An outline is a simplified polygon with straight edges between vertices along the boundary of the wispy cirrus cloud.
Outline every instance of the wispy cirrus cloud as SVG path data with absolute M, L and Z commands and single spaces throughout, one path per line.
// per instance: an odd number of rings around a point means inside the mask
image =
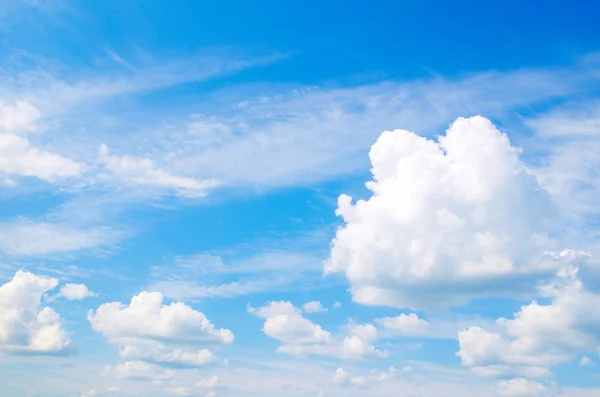
M 62 253 L 69 253 L 93 249 L 113 244 L 123 236 L 123 232 L 106 227 L 90 228 L 81 228 L 71 224 L 51 223 L 41 221 L 33 221 L 25 219 L 18 219 L 8 222 L 0 223 L 0 250 L 6 255 L 18 257 L 37 256 L 37 257 Z
M 176 258 L 173 263 L 167 265 L 151 267 L 150 272 L 150 284 L 147 288 L 151 290 L 158 291 L 171 298 L 176 299 L 229 298 L 270 291 L 277 291 L 296 287 L 300 285 L 308 286 L 311 280 L 320 279 L 322 271 L 322 259 L 316 256 L 294 252 L 278 251 L 267 251 L 252 255 L 246 258 L 226 260 L 219 256 L 204 254 Z

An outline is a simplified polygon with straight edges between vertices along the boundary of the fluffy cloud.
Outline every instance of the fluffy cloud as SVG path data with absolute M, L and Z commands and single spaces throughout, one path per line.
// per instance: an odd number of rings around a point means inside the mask
M 312 301 L 304 304 L 303 307 L 304 312 L 309 313 L 314 313 L 325 312 L 328 310 L 327 309 L 323 307 L 321 303 L 318 301 Z
M 40 117 L 40 111 L 28 102 L 24 101 L 18 101 L 11 105 L 0 102 L 0 130 L 7 131 L 17 131 L 22 130 L 29 131 L 34 129 L 33 123 Z
M 108 365 L 105 369 L 105 374 L 112 373 L 118 378 L 122 379 L 145 380 L 167 380 L 173 378 L 175 372 L 155 365 L 140 361 L 129 361 L 118 365 L 113 368 Z
M 95 311 L 90 311 L 88 319 L 93 329 L 103 334 L 112 343 L 119 345 L 119 355 L 125 359 L 169 365 L 175 364 L 191 366 L 202 366 L 216 361 L 215 356 L 207 349 L 197 349 L 197 345 L 229 344 L 234 341 L 234 334 L 229 329 L 218 329 L 208 320 L 204 314 L 180 302 L 163 305 L 163 296 L 159 293 L 143 292 L 132 298 L 129 305 L 116 302 L 103 304 Z
M 97 294 L 89 290 L 87 286 L 83 284 L 65 284 L 61 289 L 58 295 L 59 297 L 63 297 L 69 300 L 81 300 L 90 297 L 96 296 Z
M 167 388 L 166 391 L 170 394 L 178 396 L 198 396 L 202 395 L 209 396 L 215 396 L 216 394 L 214 390 L 224 386 L 220 380 L 217 376 L 212 376 L 212 377 L 198 381 L 191 387 L 180 386 Z
M 194 367 L 199 367 L 218 362 L 217 357 L 208 349 L 193 350 L 188 348 L 185 350 L 164 344 L 151 340 L 147 340 L 139 338 L 125 338 L 120 340 L 119 356 L 127 360 L 139 360 L 166 365 L 174 365 Z
M 181 386 L 167 389 L 167 391 L 171 394 L 178 396 L 188 396 L 192 395 L 193 391 L 192 389 L 186 387 Z
M 212 376 L 212 377 L 205 379 L 204 379 L 200 381 L 195 384 L 195 387 L 205 389 L 213 389 L 218 388 L 222 386 L 222 383 L 217 376 Z
M 60 316 L 51 307 L 41 307 L 41 301 L 44 295 L 58 285 L 57 279 L 38 276 L 24 271 L 18 271 L 11 280 L 0 287 L 0 351 L 17 354 L 21 353 L 36 354 L 57 354 L 67 352 L 70 345 L 70 339 L 62 327 Z
M 507 371 L 512 372 L 521 371 L 523 376 L 532 377 L 548 375 L 548 368 L 558 364 L 570 362 L 577 355 L 590 351 L 595 351 L 600 343 L 600 334 L 599 330 L 600 316 L 596 309 L 600 303 L 600 296 L 586 290 L 578 275 L 577 268 L 569 267 L 560 270 L 556 281 L 542 288 L 539 294 L 551 299 L 551 303 L 542 305 L 534 301 L 524 307 L 512 319 L 498 318 L 495 330 L 489 330 L 479 327 L 471 327 L 460 332 L 458 337 L 460 349 L 457 355 L 461 358 L 463 365 L 470 367 L 481 374 L 506 375 Z
M 327 331 L 323 330 L 320 326 L 305 318 L 300 314 L 300 310 L 295 307 L 289 302 L 272 302 L 267 305 L 255 310 L 251 308 L 251 312 L 258 316 L 266 319 L 263 328 L 264 333 L 270 337 L 278 340 L 285 344 L 294 345 L 315 344 L 326 343 L 331 340 L 331 334 Z
M 47 152 L 31 144 L 27 138 L 16 133 L 21 130 L 27 131 L 33 129 L 33 124 L 39 116 L 39 111 L 28 102 L 18 102 L 13 105 L 7 105 L 0 103 L 0 174 L 35 177 L 50 182 L 63 178 L 78 176 L 83 170 L 82 165 L 74 161 L 53 153 Z
M 112 386 L 103 391 L 100 391 L 96 389 L 91 389 L 81 394 L 80 397 L 115 397 L 120 396 L 120 390 L 116 387 Z
M 394 317 L 388 317 L 375 320 L 385 328 L 395 331 L 408 336 L 421 335 L 427 332 L 430 326 L 430 322 L 419 318 L 415 313 L 411 313 L 408 315 L 404 314 Z
M 343 337 L 335 337 L 329 332 L 321 328 L 321 326 L 303 317 L 300 310 L 288 302 L 272 302 L 258 309 L 249 308 L 250 312 L 265 319 L 263 331 L 266 335 L 281 342 L 281 346 L 276 351 L 293 355 L 325 355 L 346 358 L 358 358 L 371 355 L 384 357 L 385 353 L 375 348 L 373 344 L 377 339 L 377 330 L 372 324 L 362 325 L 355 325 L 351 323 L 347 326 L 347 335 Z
M 392 366 L 386 372 L 372 371 L 366 376 L 351 376 L 342 368 L 338 368 L 335 372 L 332 378 L 331 383 L 332 386 L 358 388 L 366 388 L 374 384 L 389 381 L 395 376 L 397 370 Z
M 581 366 L 591 366 L 596 364 L 589 358 L 590 357 L 585 356 L 582 356 L 579 362 L 580 367 Z
M 474 296 L 503 295 L 530 289 L 533 282 L 554 272 L 557 266 L 552 255 L 548 254 L 557 244 L 550 239 L 553 211 L 549 197 L 519 160 L 518 150 L 511 146 L 507 136 L 496 129 L 488 119 L 477 117 L 457 119 L 437 142 L 403 130 L 387 131 L 382 134 L 370 151 L 373 180 L 366 185 L 372 192 L 371 198 L 352 204 L 352 198 L 343 194 L 338 201 L 337 214 L 343 218 L 346 225 L 338 229 L 325 270 L 329 273 L 343 272 L 349 281 L 354 300 L 363 304 L 423 309 L 459 304 Z
M 550 388 L 537 382 L 531 381 L 521 378 L 501 381 L 496 385 L 496 394 L 500 397 L 549 397 L 555 395 L 556 391 L 552 384 Z
M 95 312 L 91 311 L 88 316 L 90 323 L 95 330 L 110 338 L 129 337 L 138 337 L 152 339 L 166 339 L 189 342 L 218 342 L 228 344 L 234 341 L 234 335 L 229 329 L 216 329 L 204 314 L 180 302 L 175 302 L 168 305 L 163 305 L 163 297 L 160 293 L 142 292 L 133 297 L 129 305 L 125 305 L 119 302 L 102 304 Z
M 151 159 L 143 158 L 137 158 L 129 156 L 120 156 L 110 155 L 106 145 L 102 145 L 99 152 L 100 161 L 111 175 L 115 178 L 119 179 L 128 184 L 151 187 L 171 189 L 183 196 L 196 197 L 201 197 L 205 196 L 207 190 L 218 185 L 217 181 L 211 180 L 201 180 L 185 177 L 175 176 L 161 169 L 155 167 Z

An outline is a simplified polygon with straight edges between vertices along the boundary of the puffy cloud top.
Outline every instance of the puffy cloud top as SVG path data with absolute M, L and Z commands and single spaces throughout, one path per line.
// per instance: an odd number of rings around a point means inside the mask
M 535 301 L 522 307 L 513 319 L 498 318 L 496 329 L 490 330 L 475 326 L 461 331 L 458 336 L 460 348 L 458 353 L 464 365 L 472 368 L 481 374 L 502 375 L 509 371 L 518 372 L 527 377 L 545 376 L 550 372 L 546 368 L 562 363 L 568 363 L 579 354 L 596 351 L 600 341 L 600 334 L 598 328 L 600 317 L 596 309 L 600 303 L 600 295 L 586 290 L 578 275 L 577 268 L 566 268 L 560 270 L 556 281 L 542 288 L 540 292 L 553 300 L 550 304 L 542 305 Z
M 339 197 L 337 214 L 343 218 L 346 225 L 338 229 L 325 270 L 329 273 L 343 272 L 351 284 L 354 300 L 364 304 L 425 309 L 463 303 L 471 297 L 481 295 L 502 295 L 529 288 L 540 274 L 548 275 L 556 269 L 556 263 L 548 252 L 555 247 L 549 235 L 553 213 L 549 195 L 542 190 L 518 158 L 518 150 L 511 145 L 506 135 L 502 133 L 487 119 L 477 116 L 457 119 L 437 142 L 404 130 L 387 131 L 382 134 L 370 151 L 373 181 L 366 183 L 373 195 L 352 205 L 352 198 L 346 195 Z
M 82 284 L 66 284 L 60 289 L 59 296 L 65 298 L 69 300 L 81 300 L 90 297 L 97 296 L 94 292 L 90 291 L 86 285 Z
M 157 364 L 165 366 L 178 365 L 198 367 L 216 362 L 217 358 L 211 351 L 205 348 L 198 350 L 198 345 L 229 344 L 234 341 L 234 335 L 230 330 L 222 328 L 217 329 L 204 314 L 180 302 L 175 302 L 168 305 L 163 305 L 163 297 L 160 293 L 150 292 L 143 292 L 132 298 L 129 305 L 116 302 L 103 304 L 95 311 L 89 311 L 88 319 L 93 329 L 107 337 L 110 343 L 119 345 L 119 356 L 138 367 L 153 368 L 139 363 Z
M 43 296 L 58 285 L 58 279 L 43 277 L 24 271 L 18 271 L 12 280 L 0 286 L 0 351 L 12 353 L 55 354 L 67 351 L 70 345 L 70 339 L 62 328 L 60 316 L 50 307 L 41 307 L 41 301 Z
M 328 311 L 327 308 L 323 307 L 321 303 L 318 301 L 310 301 L 312 302 L 308 302 L 303 305 L 303 308 L 306 313 L 315 313 L 324 312 Z
M 171 340 L 189 342 L 218 342 L 230 345 L 234 340 L 234 334 L 228 329 L 216 329 L 204 314 L 180 302 L 175 302 L 168 305 L 163 305 L 163 294 L 152 292 L 143 292 L 132 298 L 128 306 L 118 302 L 102 304 L 95 312 L 90 311 L 88 319 L 94 330 L 102 333 L 110 338 L 131 337 L 141 337 L 159 340 Z
M 31 144 L 27 138 L 15 132 L 34 130 L 34 122 L 40 117 L 40 112 L 28 102 L 20 101 L 13 105 L 0 103 L 0 176 L 3 174 L 36 177 L 48 181 L 54 181 L 58 179 L 77 176 L 82 172 L 84 166 L 72 160 L 53 153 L 47 152 Z
M 278 302 L 271 302 L 260 308 L 249 308 L 250 312 L 265 319 L 263 331 L 266 335 L 283 343 L 277 351 L 283 353 L 295 355 L 322 355 L 346 358 L 360 358 L 366 356 L 385 356 L 384 352 L 376 349 L 373 344 L 378 338 L 376 329 L 372 324 L 360 325 L 355 325 L 351 323 L 346 327 L 347 335 L 343 337 L 334 336 L 319 325 L 302 316 L 301 311 L 289 302 L 282 301 Z
M 515 378 L 517 379 L 506 380 L 499 382 L 496 388 L 496 393 L 498 397 L 549 397 L 555 395 L 555 391 L 553 387 L 547 387 L 537 382 L 528 380 L 521 378 Z

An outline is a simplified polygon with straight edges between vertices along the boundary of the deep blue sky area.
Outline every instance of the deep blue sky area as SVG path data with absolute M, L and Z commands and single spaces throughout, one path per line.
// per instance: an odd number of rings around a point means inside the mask
M 501 2 L 445 1 L 260 1 L 251 2 L 233 1 L 172 2 L 154 1 L 134 1 L 70 2 L 59 9 L 59 16 L 41 22 L 38 16 L 48 10 L 36 10 L 27 14 L 21 23 L 11 25 L 10 47 L 27 46 L 28 51 L 55 56 L 67 50 L 75 62 L 87 57 L 100 46 L 119 52 L 150 48 L 159 56 L 181 56 L 203 50 L 222 47 L 241 49 L 249 53 L 278 51 L 283 54 L 293 54 L 294 62 L 286 62 L 244 76 L 247 80 L 293 81 L 304 83 L 344 78 L 350 80 L 371 74 L 379 77 L 405 80 L 430 75 L 458 76 L 467 71 L 565 65 L 600 46 L 597 18 L 600 13 L 600 4 L 592 1 L 579 2 L 576 7 L 568 1 L 505 1 Z M 76 12 L 84 7 L 89 13 Z

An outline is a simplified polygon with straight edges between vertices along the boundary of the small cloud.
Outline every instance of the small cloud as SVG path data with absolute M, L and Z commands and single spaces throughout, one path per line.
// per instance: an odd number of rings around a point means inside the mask
M 83 284 L 65 284 L 61 289 L 57 297 L 62 297 L 69 300 L 80 300 L 84 299 L 88 297 L 92 297 L 97 296 L 97 294 L 89 290 L 87 286 Z
M 217 376 L 212 376 L 212 377 L 205 379 L 202 380 L 196 383 L 194 386 L 198 388 L 207 389 L 213 389 L 222 387 L 222 383 Z
M 309 313 L 313 313 L 326 312 L 328 308 L 324 308 L 320 302 L 318 301 L 312 301 L 303 305 L 304 312 Z
M 580 366 L 588 366 L 595 365 L 595 364 L 589 357 L 585 356 L 582 356 L 579 363 Z
M 342 305 L 339 301 L 336 301 L 333 306 L 333 308 L 338 309 L 339 309 L 343 306 Z
M 167 391 L 171 394 L 178 396 L 189 396 L 191 395 L 193 391 L 191 389 L 184 387 L 176 387 L 172 388 L 169 388 Z

